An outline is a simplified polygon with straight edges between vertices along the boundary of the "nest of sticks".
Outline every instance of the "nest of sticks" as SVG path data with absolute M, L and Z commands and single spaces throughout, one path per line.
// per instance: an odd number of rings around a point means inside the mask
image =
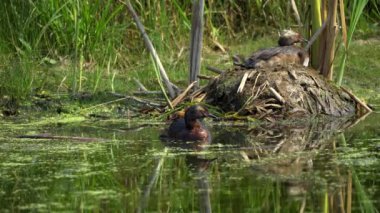
M 233 112 L 240 116 L 250 116 L 257 119 L 264 119 L 272 121 L 277 118 L 305 117 L 312 115 L 321 115 L 338 116 L 353 115 L 358 111 L 357 106 L 360 101 L 353 94 L 346 90 L 338 87 L 327 81 L 313 69 L 294 64 L 288 65 L 280 65 L 271 67 L 251 69 L 247 69 L 236 67 L 226 71 L 211 80 L 207 86 L 187 96 L 191 99 L 200 99 L 205 100 L 208 104 L 220 107 L 224 112 Z

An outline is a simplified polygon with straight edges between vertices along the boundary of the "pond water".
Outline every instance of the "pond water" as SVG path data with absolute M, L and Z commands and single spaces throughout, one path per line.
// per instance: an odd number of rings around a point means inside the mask
M 207 121 L 213 137 L 212 144 L 189 144 L 160 141 L 159 136 L 165 128 L 165 123 L 133 122 L 125 120 L 109 121 L 83 121 L 47 127 L 43 125 L 28 125 L 20 127 L 9 121 L 0 121 L 0 212 L 29 211 L 45 212 L 56 211 L 153 212 L 362 212 L 380 212 L 380 114 L 373 113 L 363 121 L 355 124 L 346 119 L 324 122 L 316 120 L 312 122 L 286 123 L 279 125 L 258 125 L 235 123 L 226 123 Z M 53 135 L 101 138 L 105 140 L 91 142 L 72 139 L 21 139 L 14 136 L 25 134 L 39 134 L 48 133 Z

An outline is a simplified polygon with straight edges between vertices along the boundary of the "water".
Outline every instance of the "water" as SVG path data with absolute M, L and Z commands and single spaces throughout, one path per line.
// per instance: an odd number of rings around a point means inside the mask
M 326 123 L 319 121 L 308 123 L 289 123 L 281 125 L 260 126 L 216 123 L 212 125 L 213 144 L 207 146 L 190 144 L 186 145 L 159 141 L 159 136 L 164 128 L 163 124 L 130 123 L 126 121 L 84 121 L 65 124 L 59 124 L 49 127 L 42 125 L 14 126 L 8 121 L 2 121 L 0 135 L 0 212 L 29 211 L 46 212 L 59 211 L 150 212 L 321 212 L 380 212 L 380 126 L 379 122 L 380 114 L 373 113 L 364 121 L 354 125 L 346 120 L 336 120 Z M 35 140 L 14 138 L 14 136 L 24 134 L 38 134 L 46 132 L 54 135 L 102 138 L 106 140 L 95 142 L 81 141 L 70 139 L 51 139 Z M 352 125 L 344 131 L 340 129 Z

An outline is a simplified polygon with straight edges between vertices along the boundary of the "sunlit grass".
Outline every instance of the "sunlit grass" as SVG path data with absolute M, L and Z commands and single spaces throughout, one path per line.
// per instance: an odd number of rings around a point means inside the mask
M 0 16 L 2 33 L 0 33 L 1 53 L 10 52 L 16 52 L 11 58 L 21 58 L 33 62 L 28 72 L 38 77 L 48 76 L 57 80 L 45 79 L 40 85 L 38 81 L 29 80 L 28 85 L 22 84 L 23 79 L 11 79 L 13 84 L 23 91 L 16 91 L 8 84 L 2 85 L 1 94 L 8 94 L 14 96 L 26 96 L 33 93 L 33 89 L 42 87 L 47 90 L 74 93 L 81 91 L 119 91 L 132 90 L 135 85 L 128 80 L 137 77 L 148 85 L 152 85 L 156 89 L 157 85 L 154 73 L 150 67 L 144 66 L 148 63 L 146 50 L 141 42 L 141 38 L 123 4 L 112 1 L 86 1 L 70 0 L 65 2 L 55 1 L 22 1 L 18 2 L 6 0 L 0 3 Z M 188 57 L 188 47 L 189 39 L 191 2 L 173 2 L 148 0 L 133 2 L 134 6 L 146 27 L 148 34 L 152 40 L 173 82 L 187 83 Z M 248 27 L 254 23 L 272 24 L 276 27 L 284 28 L 286 24 L 281 17 L 288 17 L 283 9 L 285 4 L 281 1 L 275 1 L 269 5 L 259 1 L 248 2 L 241 5 L 234 2 L 227 2 L 209 1 L 206 6 L 206 30 L 206 38 L 219 41 L 225 38 L 232 38 L 242 31 L 247 32 L 251 35 L 266 31 L 261 28 L 254 28 Z M 42 64 L 57 66 L 63 68 L 47 75 L 37 72 Z M 0 77 L 3 82 L 8 73 L 0 68 Z M 229 15 L 222 10 L 230 10 Z M 28 75 L 17 75 L 25 77 Z
M 368 2 L 368 0 L 363 0 L 357 1 L 359 0 L 354 0 L 351 12 L 351 18 L 347 34 L 347 40 L 343 42 L 343 54 L 341 59 L 340 60 L 340 69 L 338 73 L 337 81 L 337 85 L 340 86 L 342 83 L 346 61 L 350 50 L 351 40 L 352 42 L 353 36 L 360 18 L 362 15 L 364 9 Z
M 373 38 L 375 39 L 363 40 L 360 39 L 351 43 L 350 52 L 350 58 L 347 62 L 345 68 L 345 77 L 342 82 L 342 86 L 348 87 L 354 90 L 359 96 L 371 101 L 371 102 L 379 100 L 380 96 L 378 95 L 380 92 L 380 82 L 373 79 L 378 79 L 380 75 L 380 64 L 377 58 L 380 58 L 380 40 Z
M 103 1 L 96 0 L 90 1 L 71 0 L 63 2 L 57 1 L 16 1 L 6 0 L 0 2 L 0 26 L 2 30 L 0 34 L 0 80 L 5 83 L 0 84 L 0 99 L 4 96 L 12 96 L 16 98 L 25 99 L 39 91 L 47 91 L 51 93 L 76 93 L 80 91 L 95 93 L 102 92 L 130 93 L 136 90 L 137 86 L 132 79 L 137 78 L 150 90 L 159 90 L 157 79 L 148 54 L 143 44 L 140 34 L 123 4 L 111 0 Z M 208 65 L 228 70 L 232 65 L 231 55 L 236 54 L 248 55 L 255 50 L 276 45 L 275 40 L 277 31 L 295 25 L 288 2 L 279 0 L 267 2 L 258 0 L 241 2 L 231 1 L 207 1 L 205 7 L 205 34 L 201 74 L 215 75 L 204 68 Z M 131 1 L 145 26 L 148 34 L 156 48 L 171 81 L 183 88 L 188 84 L 189 41 L 191 12 L 191 1 Z M 303 21 L 307 16 L 306 4 L 300 0 L 296 2 Z M 369 22 L 378 16 L 378 8 L 374 7 L 365 15 Z M 228 50 L 227 54 L 215 51 L 213 41 L 218 41 Z M 371 0 L 370 5 L 377 5 Z M 203 79 L 200 84 L 207 84 Z

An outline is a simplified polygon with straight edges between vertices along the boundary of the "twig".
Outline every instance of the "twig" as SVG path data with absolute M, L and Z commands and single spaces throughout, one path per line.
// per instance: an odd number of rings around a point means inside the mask
M 240 154 L 243 159 L 247 162 L 250 162 L 250 160 L 246 152 L 244 151 L 240 151 Z
M 124 97 L 111 101 L 110 101 L 103 103 L 99 104 L 86 108 L 80 110 L 80 111 L 84 111 L 95 108 L 101 106 L 117 102 L 122 101 L 128 98 L 125 97 L 127 96 L 122 96 Z
M 199 101 L 201 99 L 202 101 L 204 97 L 205 99 L 205 91 L 208 89 L 209 85 L 206 85 L 197 90 L 193 92 L 189 95 L 190 100 L 192 100 L 193 101 L 196 97 Z
M 130 96 L 117 93 L 108 93 L 116 97 L 120 97 L 121 98 L 114 101 L 112 101 L 105 103 L 94 106 L 84 109 L 82 110 L 87 110 L 98 106 L 107 104 L 123 100 L 130 99 L 131 99 L 139 103 L 146 104 L 155 107 L 162 107 L 163 105 L 163 104 L 146 100 L 133 96 Z
M 276 145 L 272 151 L 272 153 L 276 153 L 282 146 L 287 140 L 285 139 L 283 139 L 279 141 Z
M 356 119 L 356 120 L 346 127 L 343 129 L 348 129 L 353 127 L 355 126 L 362 121 L 366 119 L 369 114 L 371 114 L 371 112 L 367 112 L 367 113 L 360 115 L 361 116 Z
M 248 78 L 249 72 L 248 70 L 247 72 L 245 72 L 238 88 L 237 93 L 241 93 L 243 90 L 246 82 Z
M 162 107 L 163 105 L 163 104 L 155 102 L 154 102 L 147 100 L 142 99 L 134 96 L 125 96 L 125 99 L 130 99 L 143 104 L 149 105 L 153 107 Z
M 212 42 L 214 43 L 215 47 L 217 47 L 221 52 L 225 54 L 227 52 L 225 48 L 224 48 L 222 44 L 221 44 L 217 41 L 213 39 Z
M 191 101 L 200 102 L 201 102 L 205 99 L 207 94 L 205 93 L 200 93 L 196 98 L 192 98 Z
M 295 70 L 291 69 L 293 70 L 288 70 L 289 75 L 295 80 L 297 80 L 298 76 L 296 74 Z
M 215 78 L 211 76 L 201 75 L 199 74 L 197 77 L 200 79 L 209 80 L 213 79 Z
M 125 100 L 126 95 L 118 93 L 111 92 L 107 93 L 109 94 L 116 97 L 120 98 L 124 98 Z
M 183 101 L 189 91 L 193 88 L 196 83 L 196 82 L 197 81 L 193 82 L 184 90 L 186 91 L 184 91 L 173 100 L 172 103 L 173 108 Z
M 181 91 L 181 89 L 177 86 L 171 82 L 170 81 L 171 86 L 172 86 L 176 93 L 177 94 L 179 94 Z
M 309 76 L 313 79 L 313 80 L 318 88 L 323 88 L 318 82 L 316 78 L 312 75 Z
M 206 66 L 206 69 L 213 72 L 218 74 L 222 74 L 224 71 L 218 68 L 210 66 Z
M 275 108 L 282 108 L 284 107 L 278 104 L 264 104 L 265 109 L 266 108 L 270 107 Z
M 285 99 L 272 87 L 269 87 L 270 92 L 275 96 L 275 98 L 283 104 L 285 103 Z
M 295 0 L 291 0 L 291 4 L 294 14 L 295 17 L 297 22 L 300 27 L 303 25 L 301 21 L 300 16 L 298 11 L 297 6 L 295 2 Z
M 368 111 L 366 112 L 372 112 L 372 109 L 371 109 L 362 101 L 351 92 L 347 89 L 341 86 L 340 88 L 345 92 L 353 99 L 361 106 L 365 109 Z
M 148 90 L 138 79 L 134 78 L 133 79 L 138 86 L 139 86 L 140 90 L 144 91 L 145 92 L 149 91 Z
M 162 79 L 166 86 L 168 90 L 170 97 L 173 98 L 176 96 L 175 92 L 163 66 L 153 45 L 146 32 L 144 27 L 129 0 L 125 2 L 121 0 L 119 0 L 119 2 L 125 5 L 126 5 L 132 16 L 136 24 L 142 35 L 145 44 L 147 48 L 151 54 L 155 62 L 159 69 Z
M 315 111 L 312 104 L 311 103 L 309 98 L 307 97 L 309 97 L 307 93 L 304 91 L 302 92 L 306 95 L 302 96 L 305 97 L 307 104 L 310 110 L 308 111 L 312 113 L 310 114 L 315 114 Z
M 257 92 L 256 90 L 256 94 L 254 94 L 254 93 L 258 79 L 261 74 L 262 73 L 258 73 L 258 75 L 257 75 L 253 85 L 252 90 L 251 88 L 252 93 L 251 95 L 243 105 L 237 112 L 238 113 L 240 113 L 250 102 L 255 100 L 262 91 L 263 91 L 267 84 L 267 82 L 266 82 L 258 87 Z M 251 76 L 251 75 L 252 74 L 248 75 Z
M 162 91 L 136 91 L 132 93 L 134 94 L 132 95 L 143 95 L 158 94 L 162 94 Z

